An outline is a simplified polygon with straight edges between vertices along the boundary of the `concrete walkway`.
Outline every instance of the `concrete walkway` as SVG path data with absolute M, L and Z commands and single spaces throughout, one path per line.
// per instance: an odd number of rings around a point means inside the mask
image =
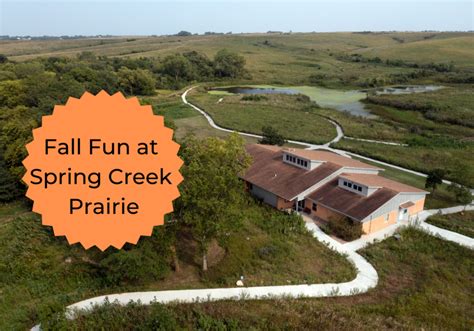
M 342 150 L 329 147 L 331 143 L 336 143 L 345 137 L 341 126 L 334 121 L 328 119 L 328 121 L 336 127 L 337 135 L 334 139 L 327 143 L 322 145 L 312 144 L 300 141 L 292 140 L 286 140 L 291 143 L 301 145 L 311 150 L 318 149 L 326 150 L 348 157 L 354 156 L 384 166 L 389 167 L 423 177 L 427 177 L 427 174 L 426 174 L 402 167 L 398 166 L 375 159 L 358 154 Z M 260 139 L 263 136 L 254 134 L 246 133 L 228 129 L 219 126 L 213 121 L 212 117 L 203 110 L 187 101 L 186 96 L 195 87 L 191 87 L 184 92 L 181 96 L 183 103 L 191 107 L 196 110 L 204 116 L 210 125 L 212 127 L 218 130 L 231 133 L 235 132 L 241 135 Z M 448 185 L 452 183 L 447 180 L 443 180 L 443 183 Z
M 344 255 L 354 266 L 357 272 L 356 278 L 349 282 L 339 283 L 310 284 L 294 285 L 247 287 L 199 289 L 135 292 L 115 294 L 100 296 L 81 301 L 66 307 L 66 314 L 68 318 L 73 319 L 76 312 L 90 310 L 107 302 L 113 302 L 122 305 L 138 301 L 145 305 L 157 302 L 163 303 L 178 302 L 196 302 L 205 301 L 251 299 L 268 299 L 280 297 L 309 297 L 313 298 L 320 297 L 348 296 L 363 293 L 376 286 L 378 282 L 378 276 L 376 271 L 370 263 L 357 253 L 345 247 L 321 231 L 309 217 L 303 216 L 308 231 L 318 240 L 325 244 L 331 249 Z M 40 330 L 40 325 L 36 325 L 30 330 Z
M 375 242 L 383 240 L 392 235 L 402 227 L 410 225 L 414 226 L 434 236 L 440 237 L 446 240 L 454 242 L 462 246 L 472 249 L 474 249 L 474 239 L 464 235 L 451 231 L 434 226 L 425 222 L 429 217 L 438 214 L 444 215 L 474 210 L 474 206 L 473 204 L 465 206 L 459 206 L 440 209 L 428 210 L 424 210 L 414 217 L 409 221 L 398 222 L 384 229 L 371 234 L 362 236 L 361 238 L 345 244 L 343 245 L 348 249 L 356 251 L 365 247 Z
M 470 249 L 474 249 L 474 238 L 469 237 L 458 233 L 441 228 L 435 226 L 425 222 L 428 217 L 438 214 L 444 215 L 462 212 L 463 211 L 474 211 L 474 203 L 466 206 L 459 206 L 447 208 L 432 210 L 426 210 L 419 213 L 417 217 L 411 220 L 411 224 L 420 229 L 434 236 L 436 236 L 448 241 L 454 242 L 462 246 L 466 247 Z
M 154 302 L 168 303 L 173 302 L 195 302 L 204 301 L 250 299 L 266 299 L 285 296 L 298 297 L 314 297 L 348 296 L 363 293 L 376 286 L 378 282 L 378 274 L 372 265 L 355 251 L 375 241 L 384 239 L 392 235 L 401 226 L 406 226 L 409 222 L 402 222 L 352 242 L 342 244 L 327 235 L 316 225 L 312 219 L 305 214 L 301 214 L 305 222 L 306 227 L 316 239 L 325 244 L 331 249 L 344 255 L 354 266 L 357 272 L 356 278 L 351 281 L 342 283 L 307 284 L 295 285 L 247 287 L 156 291 L 122 293 L 101 296 L 81 301 L 66 307 L 67 318 L 74 318 L 76 311 L 87 311 L 98 305 L 102 305 L 107 302 L 113 302 L 124 305 L 132 301 L 139 301 L 143 304 L 150 304 Z M 474 210 L 474 205 L 453 207 L 437 210 L 429 210 L 421 212 L 416 219 L 412 220 L 412 224 L 431 234 L 467 247 L 474 249 L 474 239 L 423 222 L 429 217 L 437 213 L 446 214 L 455 213 L 465 210 Z M 422 176 L 427 175 L 362 156 L 357 154 L 330 148 L 329 143 L 324 145 L 317 145 L 291 140 L 288 142 L 305 146 L 309 149 L 315 149 L 320 148 L 330 150 L 346 156 L 351 155 Z M 227 132 L 236 132 L 217 126 L 208 114 L 186 100 L 186 95 L 192 88 L 182 93 L 182 101 L 202 114 L 213 128 Z M 337 123 L 330 121 L 336 126 L 338 135 L 330 143 L 339 141 L 343 136 L 343 131 Z M 259 138 L 262 136 L 247 133 L 237 132 L 241 135 Z M 40 330 L 40 325 L 36 325 L 30 330 Z
M 405 147 L 409 145 L 400 143 L 383 141 L 377 140 L 366 139 L 344 136 L 345 139 L 353 140 L 358 141 L 375 143 L 380 144 L 390 145 L 395 146 L 403 146 Z

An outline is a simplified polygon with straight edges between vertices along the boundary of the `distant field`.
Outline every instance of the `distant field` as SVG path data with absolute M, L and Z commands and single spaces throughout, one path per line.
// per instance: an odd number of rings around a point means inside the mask
M 441 38 L 436 33 L 432 33 L 434 37 L 426 39 L 411 41 L 402 37 L 400 40 L 407 40 L 407 42 L 400 43 L 396 45 L 387 45 L 368 48 L 359 52 L 367 56 L 378 56 L 383 59 L 392 58 L 397 58 L 418 63 L 429 62 L 441 62 L 448 63 L 452 62 L 457 64 L 462 67 L 473 68 L 473 52 L 474 38 L 473 34 L 466 35 L 464 34 L 455 34 L 450 38 Z
M 414 60 L 427 63 L 432 61 L 443 63 L 448 60 L 461 67 L 474 69 L 474 46 L 472 34 L 466 33 L 372 33 L 368 34 L 352 33 L 297 33 L 291 34 L 252 34 L 213 36 L 167 37 L 139 37 L 69 40 L 37 41 L 0 41 L 0 51 L 13 60 L 22 61 L 36 57 L 61 56 L 74 56 L 83 51 L 91 51 L 99 55 L 141 57 L 160 57 L 173 53 L 194 50 L 204 53 L 211 57 L 220 49 L 224 48 L 241 53 L 247 59 L 247 66 L 252 75 L 252 82 L 275 84 L 307 85 L 312 75 L 325 77 L 318 82 L 330 86 L 348 87 L 356 82 L 361 82 L 367 79 L 379 78 L 392 74 L 413 72 L 411 68 L 394 67 L 363 63 L 354 63 L 342 61 L 336 58 L 341 54 L 361 53 L 372 56 L 381 52 L 392 59 Z

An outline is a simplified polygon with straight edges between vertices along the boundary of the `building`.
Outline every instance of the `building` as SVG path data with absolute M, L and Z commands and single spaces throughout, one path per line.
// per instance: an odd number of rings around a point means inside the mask
M 426 191 L 379 176 L 379 172 L 383 169 L 343 156 L 328 151 L 316 150 L 306 150 L 254 144 L 247 146 L 247 150 L 253 159 L 253 163 L 242 178 L 246 181 L 248 189 L 255 197 L 276 208 L 282 210 L 291 208 L 301 210 L 325 221 L 329 221 L 333 217 L 347 217 L 355 221 L 361 222 L 364 233 L 368 234 L 400 221 L 405 220 L 415 215 L 423 210 L 426 195 Z

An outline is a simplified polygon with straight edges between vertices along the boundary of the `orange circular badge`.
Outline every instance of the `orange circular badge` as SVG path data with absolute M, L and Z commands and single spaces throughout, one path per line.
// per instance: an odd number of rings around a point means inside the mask
M 70 98 L 65 106 L 56 106 L 52 115 L 43 117 L 42 127 L 33 130 L 34 140 L 26 146 L 29 154 L 23 163 L 27 171 L 23 179 L 28 186 L 27 196 L 34 201 L 33 211 L 42 215 L 42 224 L 52 226 L 56 236 L 65 236 L 70 244 L 81 243 L 86 249 L 96 245 L 101 251 L 113 246 L 120 249 L 126 242 L 136 244 L 141 235 L 150 236 L 154 226 L 163 224 L 165 215 L 173 210 L 172 201 L 179 196 L 178 185 L 183 179 L 179 171 L 183 161 L 177 156 L 179 145 L 172 140 L 172 130 L 165 127 L 163 116 L 154 116 L 150 106 L 141 106 L 137 98 L 126 99 L 121 93 L 110 95 L 102 91 L 95 96 L 86 92 L 80 99 Z

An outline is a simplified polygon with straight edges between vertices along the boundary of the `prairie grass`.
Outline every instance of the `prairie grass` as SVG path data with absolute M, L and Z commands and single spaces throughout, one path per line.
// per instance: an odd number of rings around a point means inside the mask
M 151 326 L 167 328 L 240 330 L 244 329 L 263 330 L 321 329 L 334 330 L 390 330 L 425 329 L 462 330 L 471 328 L 474 317 L 472 295 L 474 288 L 474 283 L 469 281 L 474 271 L 474 252 L 453 243 L 443 241 L 413 228 L 408 228 L 401 231 L 401 240 L 390 238 L 364 249 L 361 253 L 375 266 L 380 278 L 378 286 L 366 293 L 350 297 L 311 299 L 274 298 L 270 300 L 236 300 L 198 303 L 142 306 L 135 303 L 124 307 L 111 304 L 96 309 L 89 313 L 82 313 L 73 321 L 54 321 L 51 325 L 83 330 L 98 326 L 103 329 L 114 330 L 147 328 Z
M 177 248 L 181 269 L 178 273 L 170 271 L 161 279 L 147 279 L 110 286 L 104 279 L 105 269 L 95 260 L 99 253 L 93 249 L 86 251 L 77 245 L 70 246 L 63 237 L 55 237 L 49 227 L 42 226 L 38 216 L 30 214 L 15 218 L 9 216 L 29 211 L 15 204 L 0 206 L 0 330 L 26 329 L 60 311 L 67 305 L 89 297 L 117 292 L 218 287 L 233 287 L 242 274 L 246 286 L 349 281 L 355 277 L 355 269 L 343 256 L 333 252 L 313 238 L 306 231 L 303 222 L 299 217 L 288 215 L 250 201 L 241 209 L 245 216 L 242 226 L 228 238 L 229 244 L 226 251 L 213 242 L 209 252 L 210 270 L 206 273 L 200 272 L 200 256 L 195 242 L 185 231 L 179 235 L 179 244 Z M 150 240 L 142 237 L 141 241 Z
M 474 238 L 474 211 L 466 211 L 464 212 L 447 215 L 436 215 L 432 216 L 426 220 L 426 222 L 436 226 L 468 236 Z

